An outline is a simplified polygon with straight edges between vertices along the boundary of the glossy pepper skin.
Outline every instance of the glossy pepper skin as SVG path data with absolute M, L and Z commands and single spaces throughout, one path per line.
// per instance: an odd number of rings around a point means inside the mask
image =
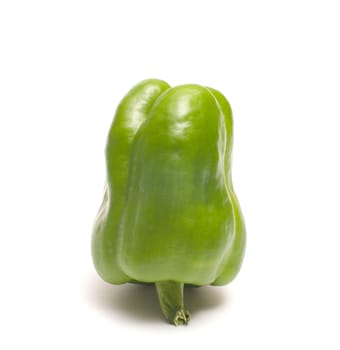
M 92 238 L 92 254 L 95 267 L 99 275 L 106 281 L 113 284 L 132 282 L 155 283 L 162 311 L 169 322 L 178 325 L 187 323 L 191 315 L 184 309 L 183 288 L 185 284 L 198 286 L 227 284 L 236 276 L 241 266 L 245 249 L 246 235 L 243 217 L 231 180 L 231 158 L 233 138 L 233 124 L 231 108 L 225 97 L 214 89 L 196 85 L 182 85 L 171 88 L 165 81 L 151 79 L 143 81 L 131 89 L 119 104 L 108 135 L 106 150 L 107 178 L 103 202 L 96 217 Z

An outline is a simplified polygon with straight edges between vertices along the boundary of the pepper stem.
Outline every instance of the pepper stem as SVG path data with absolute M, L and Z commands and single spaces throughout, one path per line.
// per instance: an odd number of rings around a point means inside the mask
M 171 323 L 177 326 L 180 325 L 187 325 L 190 319 L 190 314 L 184 309 L 183 294 L 184 284 L 175 282 L 167 281 L 162 282 L 157 282 L 155 283 L 159 301 L 162 311 L 166 319 Z

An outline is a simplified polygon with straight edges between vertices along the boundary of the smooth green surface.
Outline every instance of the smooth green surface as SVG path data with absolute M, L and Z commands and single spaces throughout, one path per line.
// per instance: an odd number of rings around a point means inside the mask
M 245 248 L 245 227 L 241 211 L 232 185 L 231 174 L 231 158 L 233 135 L 232 113 L 229 103 L 221 93 L 213 89 L 197 85 L 184 85 L 171 88 L 167 83 L 159 80 L 146 80 L 135 86 L 123 99 L 118 108 L 109 132 L 106 149 L 107 171 L 107 183 L 103 202 L 96 219 L 92 240 L 92 254 L 95 266 L 100 276 L 108 282 L 118 284 L 133 281 L 157 283 L 161 282 L 198 285 L 221 285 L 230 282 L 240 270 Z M 164 286 L 161 291 L 165 295 L 169 294 Z

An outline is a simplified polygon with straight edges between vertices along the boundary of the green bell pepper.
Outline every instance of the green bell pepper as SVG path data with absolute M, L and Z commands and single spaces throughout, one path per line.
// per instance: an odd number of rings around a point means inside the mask
M 97 273 L 106 281 L 113 284 L 132 282 L 155 283 L 161 308 L 167 320 L 175 325 L 187 324 L 191 315 L 184 309 L 183 288 L 185 284 L 197 286 L 210 285 L 223 285 L 230 282 L 239 271 L 244 255 L 246 237 L 244 221 L 233 187 L 231 177 L 231 156 L 233 136 L 233 124 L 231 108 L 225 97 L 214 89 L 196 85 L 184 85 L 171 88 L 165 81 L 151 79 L 143 81 L 131 89 L 119 104 L 108 135 L 106 150 L 107 178 L 103 202 L 96 217 L 92 238 L 92 256 Z

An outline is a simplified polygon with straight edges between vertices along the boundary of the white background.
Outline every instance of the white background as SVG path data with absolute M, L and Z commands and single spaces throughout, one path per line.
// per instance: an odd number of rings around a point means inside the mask
M 91 349 L 138 348 L 158 349 L 183 348 L 270 349 L 339 349 L 340 296 L 340 217 L 339 125 L 340 113 L 340 27 L 338 1 L 262 1 L 175 1 L 0 1 L 0 154 L 1 158 L 0 205 L 0 348 L 5 349 Z M 223 287 L 207 287 L 186 293 L 186 302 L 193 319 L 188 327 L 173 327 L 163 321 L 153 289 L 133 285 L 111 286 L 100 280 L 93 269 L 90 252 L 91 228 L 101 200 L 105 174 L 104 149 L 107 132 L 118 102 L 130 88 L 141 80 L 150 77 L 164 79 L 171 84 L 198 83 L 220 89 L 233 106 L 235 129 L 233 172 L 234 183 L 246 220 L 248 235 L 247 251 L 241 273 L 230 285 Z

